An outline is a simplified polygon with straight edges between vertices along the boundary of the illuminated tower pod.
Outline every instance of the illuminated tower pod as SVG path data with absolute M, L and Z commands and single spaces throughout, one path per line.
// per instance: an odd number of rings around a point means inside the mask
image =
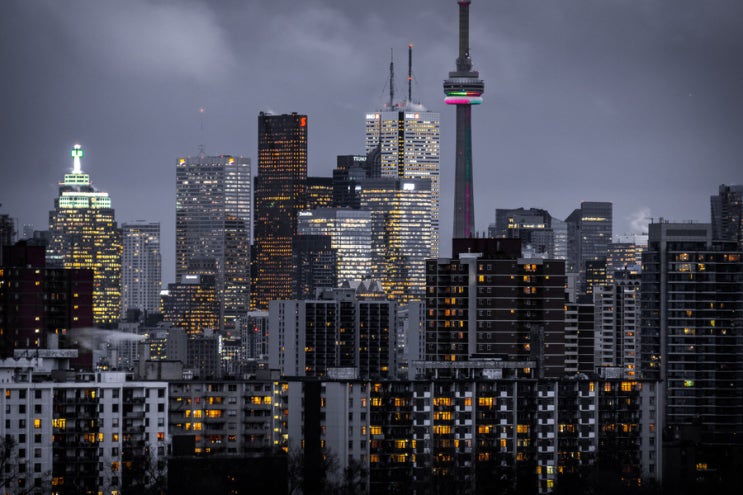
M 455 204 L 453 238 L 464 238 L 471 237 L 474 231 L 474 209 L 471 130 L 471 106 L 482 103 L 481 95 L 484 91 L 484 82 L 478 78 L 480 73 L 472 70 L 472 62 L 469 55 L 469 0 L 459 0 L 459 55 L 456 62 L 456 71 L 449 73 L 449 79 L 444 81 L 445 103 L 457 106 L 456 121 L 456 157 L 455 180 Z
M 80 145 L 75 145 L 71 154 L 73 161 L 73 172 L 64 175 L 64 180 L 59 186 L 59 195 L 54 202 L 54 209 L 49 214 L 50 238 L 47 254 L 47 264 L 52 267 L 73 268 L 87 268 L 93 270 L 94 283 L 93 296 L 93 317 L 95 325 L 111 325 L 118 322 L 121 311 L 121 275 L 122 245 L 121 234 L 117 226 L 109 195 L 105 192 L 96 191 L 92 185 L 88 174 L 81 171 L 81 160 L 84 153 Z

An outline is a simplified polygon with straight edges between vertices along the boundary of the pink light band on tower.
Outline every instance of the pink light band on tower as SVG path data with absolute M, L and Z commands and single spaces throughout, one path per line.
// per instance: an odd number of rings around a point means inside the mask
M 445 103 L 449 105 L 460 105 L 465 104 L 474 105 L 481 104 L 483 100 L 481 97 L 465 97 L 458 96 L 454 97 L 445 97 Z

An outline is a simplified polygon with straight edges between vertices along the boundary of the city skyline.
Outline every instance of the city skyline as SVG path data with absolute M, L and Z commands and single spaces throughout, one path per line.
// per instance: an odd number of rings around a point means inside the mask
M 78 141 L 87 150 L 85 169 L 115 202 L 119 224 L 141 219 L 162 224 L 163 284 L 174 281 L 175 212 L 174 161 L 179 156 L 196 156 L 202 143 L 210 155 L 231 154 L 257 160 L 256 114 L 260 111 L 307 114 L 311 125 L 308 137 L 308 175 L 330 176 L 337 155 L 363 152 L 365 113 L 386 101 L 390 47 L 393 51 L 401 90 L 408 42 L 413 44 L 413 98 L 441 116 L 441 256 L 449 256 L 453 205 L 454 115 L 444 105 L 440 87 L 457 56 L 456 2 L 376 2 L 373 7 L 334 2 L 313 2 L 288 9 L 288 3 L 208 6 L 205 2 L 166 4 L 141 0 L 124 7 L 86 2 L 12 2 L 0 23 L 0 62 L 13 76 L 0 81 L 4 112 L 0 122 L 4 154 L 1 160 L 0 212 L 38 229 L 48 229 L 46 217 L 60 177 L 69 170 L 68 149 Z M 709 222 L 709 199 L 721 184 L 743 183 L 738 163 L 743 147 L 738 137 L 743 119 L 743 92 L 737 55 L 743 47 L 739 29 L 743 7 L 732 2 L 718 2 L 713 8 L 694 2 L 593 5 L 579 0 L 547 6 L 539 2 L 474 2 L 471 7 L 471 52 L 475 68 L 489 82 L 484 104 L 473 115 L 473 147 L 476 231 L 485 232 L 497 208 L 539 207 L 564 220 L 583 200 L 614 202 L 614 234 L 628 233 L 647 217 Z

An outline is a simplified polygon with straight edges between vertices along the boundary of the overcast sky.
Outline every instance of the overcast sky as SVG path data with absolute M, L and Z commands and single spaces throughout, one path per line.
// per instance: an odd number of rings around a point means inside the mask
M 441 115 L 442 255 L 449 255 L 453 204 L 454 110 L 443 105 L 442 81 L 454 67 L 457 49 L 457 6 L 455 0 L 341 0 L 199 1 L 3 0 L 0 6 L 0 212 L 45 229 L 61 177 L 71 168 L 70 147 L 79 142 L 87 151 L 82 165 L 97 187 L 110 193 L 119 223 L 141 219 L 162 222 L 163 282 L 174 281 L 175 170 L 176 157 L 196 154 L 203 143 L 207 153 L 250 156 L 255 171 L 258 111 L 308 114 L 309 175 L 330 175 L 337 154 L 363 153 L 364 115 L 386 101 L 390 48 L 394 49 L 398 92 L 406 90 L 407 44 L 414 43 L 413 98 Z M 484 104 L 472 109 L 476 228 L 483 232 L 494 219 L 494 208 L 540 207 L 563 219 L 582 201 L 613 201 L 615 235 L 640 231 L 648 218 L 709 221 L 709 197 L 722 184 L 743 183 L 743 3 L 738 0 L 473 0 L 471 8 L 471 57 L 485 84 Z

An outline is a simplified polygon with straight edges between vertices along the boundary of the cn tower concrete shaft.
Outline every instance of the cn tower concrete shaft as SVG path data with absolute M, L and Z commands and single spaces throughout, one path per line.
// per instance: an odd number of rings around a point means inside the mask
M 484 91 L 484 83 L 479 78 L 479 73 L 472 70 L 472 64 L 469 54 L 469 0 L 459 0 L 459 55 L 456 62 L 456 71 L 449 73 L 449 78 L 444 81 L 445 103 L 457 106 L 456 113 L 456 141 L 454 219 L 453 238 L 465 238 L 472 237 L 474 233 L 474 208 L 471 121 L 471 107 L 482 102 L 481 96 Z

